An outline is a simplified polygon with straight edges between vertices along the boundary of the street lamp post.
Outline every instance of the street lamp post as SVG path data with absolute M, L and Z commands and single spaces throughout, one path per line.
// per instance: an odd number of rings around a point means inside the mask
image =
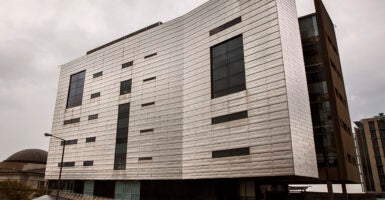
M 59 200 L 59 195 L 61 184 L 61 179 L 63 164 L 64 153 L 65 151 L 66 140 L 65 140 L 61 138 L 48 133 L 44 133 L 45 136 L 48 137 L 53 137 L 58 139 L 62 141 L 63 142 L 62 157 L 61 155 L 60 169 L 58 181 L 58 186 L 56 196 L 56 200 Z

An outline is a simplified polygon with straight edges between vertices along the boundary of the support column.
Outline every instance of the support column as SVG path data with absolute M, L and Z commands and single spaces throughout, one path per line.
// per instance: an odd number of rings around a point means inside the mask
M 334 200 L 333 187 L 332 182 L 331 181 L 327 181 L 327 185 L 328 193 L 329 200 Z
M 348 199 L 348 195 L 346 185 L 346 183 L 342 183 L 341 185 L 343 196 L 347 199 Z

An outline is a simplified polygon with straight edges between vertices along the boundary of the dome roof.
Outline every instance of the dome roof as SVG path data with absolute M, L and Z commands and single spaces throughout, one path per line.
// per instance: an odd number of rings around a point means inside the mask
M 48 155 L 47 151 L 46 151 L 39 149 L 26 149 L 15 153 L 6 159 L 4 162 L 13 162 L 32 163 L 37 163 L 46 164 L 47 160 L 47 155 Z

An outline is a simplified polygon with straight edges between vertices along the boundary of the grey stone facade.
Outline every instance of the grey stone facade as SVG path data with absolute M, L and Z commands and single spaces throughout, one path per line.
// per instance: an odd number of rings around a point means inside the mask
M 77 139 L 77 144 L 66 146 L 64 162 L 75 162 L 75 166 L 63 169 L 63 179 L 70 180 L 150 180 L 195 179 L 289 176 L 318 177 L 305 72 L 296 11 L 294 0 L 231 0 L 227 1 L 211 0 L 185 15 L 96 51 L 61 66 L 59 84 L 52 130 L 52 134 L 69 140 Z M 211 94 L 210 47 L 234 37 L 242 34 L 243 42 L 246 82 L 246 90 L 212 99 Z M 126 170 L 113 170 L 118 111 L 118 104 L 130 103 L 129 129 L 127 145 Z M 66 109 L 70 76 L 86 69 L 82 105 Z M 60 141 L 51 138 L 45 179 L 58 179 L 61 152 Z M 250 155 L 216 158 L 212 158 L 212 151 L 237 148 L 250 147 Z M 212 118 L 219 116 L 248 110 L 248 118 L 212 125 Z M 243 18 L 241 22 L 210 36 L 209 31 L 239 17 Z M 119 90 L 121 81 L 132 79 L 131 93 L 120 95 Z M 63 125 L 63 121 L 80 117 L 80 123 Z M 93 166 L 83 166 L 83 161 L 93 161 Z M 133 61 L 133 65 L 122 69 L 122 64 Z M 96 137 L 95 142 L 86 143 L 87 137 Z M 98 119 L 88 120 L 88 116 L 98 114 Z M 100 97 L 93 98 L 89 96 L 100 91 Z M 94 74 L 102 71 L 103 75 L 93 79 Z M 154 105 L 144 107 L 141 105 L 155 101 Z M 151 160 L 139 160 L 144 157 L 151 157 Z M 153 77 L 157 78 L 149 81 L 142 81 Z M 148 132 L 140 132 L 147 129 L 154 129 Z M 152 57 L 144 58 L 155 53 Z

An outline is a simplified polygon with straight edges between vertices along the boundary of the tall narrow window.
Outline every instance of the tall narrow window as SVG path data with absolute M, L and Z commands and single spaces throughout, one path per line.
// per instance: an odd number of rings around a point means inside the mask
M 123 104 L 119 105 L 118 118 L 117 127 L 116 140 L 115 153 L 114 166 L 114 170 L 122 170 L 126 169 L 126 165 L 127 145 L 128 135 L 129 119 L 130 105 L 128 102 L 127 104 Z
M 131 78 L 130 80 L 122 81 L 120 87 L 120 95 L 127 94 L 127 93 L 131 93 Z
M 67 102 L 66 108 L 70 108 L 78 106 L 82 104 L 82 100 L 84 87 L 85 73 L 85 71 L 84 71 L 71 75 L 69 89 L 68 93 Z
M 212 98 L 223 96 L 244 90 L 246 89 L 245 80 L 245 71 L 244 60 L 243 43 L 242 34 L 236 37 L 211 47 L 211 74 L 212 94 Z

